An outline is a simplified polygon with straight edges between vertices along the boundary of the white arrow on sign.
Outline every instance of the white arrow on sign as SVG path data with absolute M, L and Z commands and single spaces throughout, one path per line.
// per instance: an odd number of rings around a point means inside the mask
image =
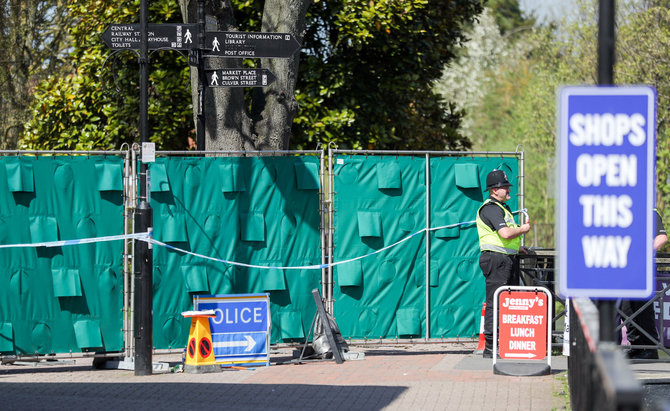
M 246 342 L 241 340 L 235 341 L 230 341 L 214 342 L 213 345 L 214 348 L 243 347 L 247 346 L 244 351 L 247 352 L 252 350 L 256 344 L 256 342 L 251 336 L 245 335 Z
M 532 353 L 507 353 L 506 355 L 505 353 L 505 358 L 511 357 L 516 358 L 532 358 L 536 357 L 536 355 Z

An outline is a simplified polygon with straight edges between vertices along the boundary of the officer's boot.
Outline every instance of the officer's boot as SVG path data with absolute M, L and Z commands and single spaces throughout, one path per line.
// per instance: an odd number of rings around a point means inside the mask
M 485 348 L 483 351 L 483 358 L 492 358 L 492 349 L 493 349 L 492 345 L 493 339 L 492 335 L 485 335 Z

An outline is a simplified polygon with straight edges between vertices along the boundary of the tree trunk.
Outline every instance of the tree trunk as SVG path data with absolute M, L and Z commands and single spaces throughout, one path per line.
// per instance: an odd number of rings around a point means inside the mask
M 284 150 L 288 148 L 293 120 L 299 108 L 295 97 L 299 59 L 299 52 L 287 59 L 261 59 L 258 68 L 268 68 L 277 78 L 269 87 L 253 89 L 250 109 L 245 101 L 245 89 L 217 87 L 213 88 L 205 88 L 204 99 L 206 150 L 250 151 L 255 150 Z M 302 44 L 305 27 L 305 14 L 312 0 L 266 0 L 263 13 L 262 32 L 273 32 L 290 33 Z M 217 22 L 217 31 L 237 31 L 230 0 L 226 0 L 219 2 L 206 2 L 206 14 L 215 17 Z M 208 57 L 205 61 L 205 69 L 242 68 L 242 59 Z M 197 23 L 197 0 L 179 0 L 184 20 L 189 23 Z M 191 67 L 191 81 L 195 123 L 198 104 L 198 78 L 197 67 Z

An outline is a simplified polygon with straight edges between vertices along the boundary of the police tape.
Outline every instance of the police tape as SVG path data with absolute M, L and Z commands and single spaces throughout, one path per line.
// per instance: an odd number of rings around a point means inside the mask
M 299 266 L 283 266 L 259 265 L 243 263 L 216 258 L 182 249 L 154 239 L 151 232 L 147 232 L 130 234 L 79 239 L 46 242 L 14 244 L 0 245 L 0 249 L 5 248 L 36 247 L 57 247 L 123 240 L 128 239 L 133 239 L 164 247 L 177 252 L 212 261 L 241 267 L 263 269 L 301 270 L 318 269 L 323 269 L 363 259 L 380 253 L 401 244 L 422 233 L 474 224 L 477 221 L 470 221 L 457 223 L 436 227 L 424 228 L 394 243 L 364 255 L 340 261 L 324 264 L 318 264 Z M 522 209 L 513 212 L 513 214 L 523 213 L 527 216 L 527 209 Z
M 30 243 L 0 245 L 0 249 L 5 248 L 39 247 L 57 247 L 95 243 L 121 240 L 128 239 L 147 240 L 152 235 L 148 232 L 140 233 L 99 237 L 90 238 L 66 240 L 46 242 Z
M 147 241 L 153 244 L 178 252 L 220 263 L 249 268 L 287 270 L 300 270 L 323 269 L 363 259 L 380 253 L 407 241 L 412 238 L 422 233 L 444 229 L 455 228 L 461 226 L 465 226 L 475 224 L 475 220 L 464 222 L 430 228 L 424 228 L 394 243 L 367 254 L 345 260 L 322 264 L 317 264 L 301 266 L 274 266 L 249 264 L 231 261 L 208 256 L 179 248 L 159 241 L 153 238 L 141 239 L 143 241 Z M 526 213 L 526 209 L 515 211 L 512 214 Z

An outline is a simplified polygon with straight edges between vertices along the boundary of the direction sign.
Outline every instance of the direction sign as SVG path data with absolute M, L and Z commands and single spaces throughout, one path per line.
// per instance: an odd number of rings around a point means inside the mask
M 194 296 L 194 304 L 195 310 L 213 310 L 217 316 L 209 319 L 215 360 L 217 364 L 234 365 L 269 365 L 269 333 L 271 325 L 268 294 L 243 294 L 239 295 Z
M 508 291 L 504 290 L 498 296 L 498 313 L 499 351 L 501 359 L 544 359 L 547 355 L 547 338 L 548 306 L 547 295 L 541 292 L 527 291 Z
M 626 87 L 604 87 L 584 86 L 562 88 L 559 98 L 559 179 L 560 183 L 558 245 L 559 271 L 559 290 L 562 295 L 573 297 L 619 298 L 647 298 L 653 291 L 655 270 L 653 252 L 655 189 L 655 162 L 656 94 L 653 88 L 644 86 Z
M 197 40 L 197 24 L 148 24 L 148 48 L 153 50 L 163 48 L 169 48 L 183 50 L 188 50 L 198 46 L 193 42 Z M 133 49 L 139 49 L 141 40 L 140 24 L 136 23 L 129 24 L 112 24 L 108 26 L 101 36 L 106 45 L 114 50 Z
M 267 69 L 220 69 L 206 72 L 207 80 L 208 87 L 263 87 L 267 86 L 275 80 L 275 77 L 271 71 Z
M 300 44 L 291 34 L 287 33 L 247 32 L 205 32 L 207 56 L 216 56 L 232 58 L 286 58 L 290 57 L 300 48 Z
M 494 373 L 506 375 L 545 375 L 551 372 L 551 344 L 552 326 L 551 311 L 553 303 L 549 290 L 540 286 L 503 286 L 498 288 L 494 294 L 493 357 Z

